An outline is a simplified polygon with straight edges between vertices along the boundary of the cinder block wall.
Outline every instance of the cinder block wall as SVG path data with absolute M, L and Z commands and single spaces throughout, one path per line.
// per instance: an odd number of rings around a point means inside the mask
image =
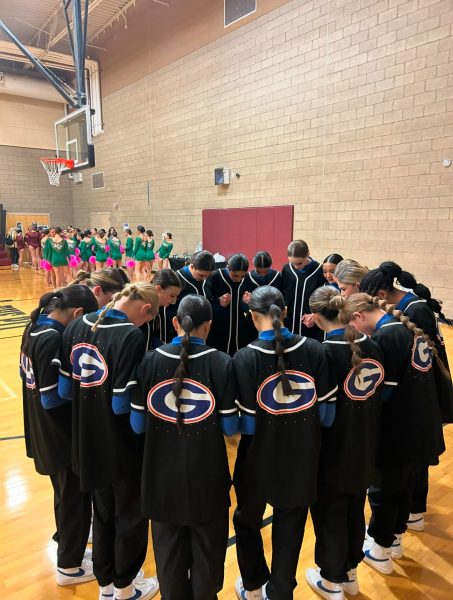
M 50 213 L 51 224 L 64 226 L 72 223 L 74 217 L 71 185 L 66 177 L 61 177 L 61 187 L 50 186 L 47 176 L 39 160 L 40 156 L 54 155 L 55 150 L 48 150 L 6 146 L 0 146 L 0 201 L 8 212 L 45 213 Z
M 434 295 L 444 299 L 446 312 L 453 316 L 453 266 L 450 259 L 453 242 L 453 169 L 442 166 L 443 158 L 453 159 L 453 0 L 320 0 L 316 1 L 298 0 L 289 3 L 104 99 L 105 134 L 96 140 L 97 168 L 105 172 L 106 189 L 93 191 L 89 181 L 73 188 L 75 219 L 82 222 L 90 210 L 111 210 L 113 223 L 149 224 L 157 233 L 167 229 L 174 233 L 176 252 L 191 251 L 201 236 L 201 209 L 209 207 L 257 206 L 282 203 L 295 205 L 295 237 L 306 238 L 316 259 L 335 251 L 373 267 L 385 259 L 394 259 L 432 288 Z M 242 174 L 227 190 L 213 186 L 213 170 L 224 165 Z

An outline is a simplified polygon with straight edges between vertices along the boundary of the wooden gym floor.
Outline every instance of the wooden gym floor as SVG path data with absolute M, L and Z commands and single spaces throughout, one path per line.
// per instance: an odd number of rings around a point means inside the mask
M 25 269 L 19 272 L 0 271 L 0 404 L 1 408 L 0 439 L 1 508 L 0 523 L 0 597 L 12 600 L 48 600 L 56 598 L 82 600 L 95 599 L 99 596 L 96 581 L 83 585 L 60 588 L 55 584 L 54 571 L 56 545 L 50 541 L 54 530 L 52 490 L 49 479 L 34 472 L 33 462 L 25 456 L 23 433 L 21 388 L 18 370 L 18 356 L 22 331 L 29 313 L 37 304 L 39 298 L 47 289 L 43 276 Z M 397 562 L 394 574 L 390 576 L 379 575 L 364 563 L 358 568 L 362 593 L 357 598 L 373 600 L 405 599 L 416 600 L 448 600 L 453 598 L 453 424 L 444 428 L 448 448 L 439 466 L 431 468 L 429 504 L 424 533 L 405 534 L 405 557 Z M 313 566 L 314 538 L 311 520 L 307 525 L 298 571 L 298 586 L 295 592 L 295 600 L 318 598 L 305 583 L 304 573 L 306 568 Z M 219 595 L 219 600 L 235 600 L 234 582 L 238 574 L 233 537 L 227 552 L 224 589 Z M 147 576 L 156 575 L 151 544 L 144 568 Z M 271 528 L 268 524 L 262 531 L 269 561 L 271 556 Z M 451 365 L 453 365 L 453 331 L 444 327 Z M 227 442 L 231 465 L 234 460 L 238 439 L 231 439 Z M 234 534 L 230 525 L 230 537 Z

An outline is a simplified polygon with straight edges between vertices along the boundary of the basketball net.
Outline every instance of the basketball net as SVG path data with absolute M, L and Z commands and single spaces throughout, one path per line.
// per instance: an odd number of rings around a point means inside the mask
M 56 186 L 60 186 L 60 178 L 62 170 L 66 168 L 71 170 L 74 166 L 74 161 L 60 158 L 50 157 L 44 157 L 39 159 L 47 174 L 50 185 Z

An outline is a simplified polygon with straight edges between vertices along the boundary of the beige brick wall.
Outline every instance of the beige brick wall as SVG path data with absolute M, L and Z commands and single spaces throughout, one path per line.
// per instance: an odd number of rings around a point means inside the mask
M 453 168 L 442 167 L 442 158 L 453 158 L 453 0 L 299 0 L 290 2 L 222 38 L 104 99 L 105 134 L 96 140 L 97 168 L 105 172 L 106 189 L 93 191 L 86 174 L 84 184 L 73 188 L 75 217 L 80 223 L 90 210 L 112 210 L 112 223 L 144 223 L 158 232 L 168 229 L 174 233 L 176 251 L 192 250 L 201 236 L 201 208 L 295 204 L 295 237 L 305 237 L 317 259 L 336 251 L 374 267 L 384 259 L 393 259 L 416 274 L 419 280 L 433 287 L 434 295 L 444 299 L 446 311 L 453 317 L 453 268 L 450 257 L 453 246 Z M 241 178 L 226 190 L 213 186 L 214 167 L 227 166 L 241 173 Z M 152 189 L 148 206 L 148 180 Z
M 48 154 L 53 155 L 54 151 L 38 149 L 4 146 L 0 144 L 0 202 L 8 212 L 23 213 L 50 213 L 50 224 L 65 226 L 73 222 L 73 214 L 72 191 L 68 178 L 62 178 L 60 187 L 49 186 L 48 178 L 39 160 L 41 156 Z

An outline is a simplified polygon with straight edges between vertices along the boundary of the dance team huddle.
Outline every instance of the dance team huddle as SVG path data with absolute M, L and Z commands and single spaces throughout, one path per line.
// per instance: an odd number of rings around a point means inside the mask
M 406 528 L 423 531 L 428 489 L 428 470 L 445 450 L 442 425 L 453 421 L 453 393 L 446 352 L 438 324 L 442 306 L 411 274 L 389 261 L 372 270 L 333 253 L 321 264 L 311 258 L 307 243 L 298 239 L 288 245 L 288 263 L 278 273 L 268 252 L 257 252 L 251 270 L 245 254 L 231 255 L 225 268 L 215 269 L 214 257 L 207 251 L 195 252 L 188 265 L 176 272 L 166 268 L 171 249 L 171 234 L 166 234 L 159 251 L 160 269 L 149 283 L 155 255 L 152 232 L 140 226 L 135 240 L 130 229 L 123 249 L 118 236 L 86 230 L 75 249 L 60 260 L 56 246 L 70 244 L 58 230 L 44 241 L 44 257 L 54 269 L 58 290 L 43 295 L 23 335 L 20 362 L 23 390 L 26 447 L 38 473 L 51 476 L 55 499 L 58 585 L 69 585 L 97 579 L 100 599 L 145 600 L 160 592 L 163 600 L 214 600 L 223 586 L 231 483 L 238 499 L 233 519 L 239 572 L 235 590 L 239 600 L 292 600 L 308 511 L 312 514 L 316 539 L 314 562 L 319 567 L 306 569 L 307 584 L 321 597 L 340 600 L 359 593 L 358 565 L 363 561 L 384 575 L 392 573 L 395 561 L 404 555 L 403 539 Z M 272 507 L 272 565 L 266 562 L 261 531 L 266 504 Z M 149 520 L 158 577 L 145 578 L 141 569 L 147 554 Z M 230 473 L 224 437 L 241 434 L 232 478 Z M 93 517 L 93 557 L 85 551 Z M 372 520 L 366 525 L 364 513 L 367 491 Z M 120 268 L 124 250 L 128 272 Z

